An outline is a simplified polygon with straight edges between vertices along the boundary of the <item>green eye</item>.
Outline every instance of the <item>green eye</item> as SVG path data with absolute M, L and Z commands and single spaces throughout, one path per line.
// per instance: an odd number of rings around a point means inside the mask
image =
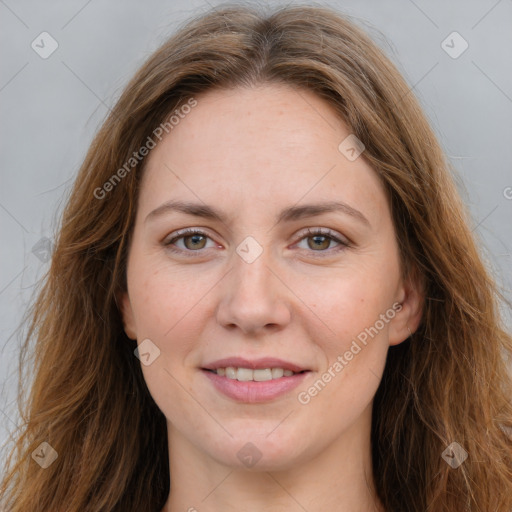
M 197 252 L 201 249 L 206 248 L 206 242 L 210 237 L 205 233 L 199 230 L 191 229 L 184 230 L 177 233 L 170 239 L 163 243 L 164 245 L 174 252 Z M 175 246 L 175 243 L 183 239 L 184 248 Z
M 207 249 L 213 246 L 207 247 L 207 241 L 211 239 L 206 232 L 196 229 L 187 229 L 178 232 L 171 238 L 164 242 L 164 245 L 173 252 L 180 253 L 187 253 L 193 256 L 200 255 L 202 249 Z M 321 253 L 326 253 L 330 254 L 350 246 L 348 241 L 342 239 L 330 230 L 325 230 L 318 228 L 313 229 L 308 228 L 299 241 L 307 240 L 307 248 L 302 247 L 301 249 L 309 249 L 309 252 Z M 183 239 L 183 246 L 180 247 L 175 244 Z M 333 242 L 338 245 L 334 247 L 330 247 Z
M 332 253 L 330 252 L 341 250 L 349 246 L 348 241 L 344 241 L 330 230 L 314 229 L 308 229 L 306 232 L 306 236 L 303 236 L 299 241 L 307 240 L 307 246 L 314 252 L 322 253 L 327 252 Z M 328 252 L 331 242 L 338 244 L 337 247 L 331 248 L 333 250 Z

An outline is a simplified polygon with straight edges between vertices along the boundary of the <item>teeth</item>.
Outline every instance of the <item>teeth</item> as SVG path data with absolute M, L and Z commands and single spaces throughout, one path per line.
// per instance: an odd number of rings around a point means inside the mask
M 271 372 L 272 374 L 272 378 L 274 378 L 274 379 L 282 377 L 284 374 L 284 370 L 281 368 L 272 368 Z
M 239 368 L 236 371 L 236 380 L 241 381 L 248 381 L 255 380 L 253 377 L 254 372 L 251 369 Z
M 294 375 L 293 371 L 281 368 L 274 368 L 256 369 L 256 370 L 245 368 L 240 368 L 229 367 L 225 368 L 217 368 L 216 373 L 220 376 L 224 376 L 232 380 L 245 381 L 258 381 L 256 382 L 266 381 L 283 377 L 288 377 Z
M 253 370 L 253 377 L 254 381 L 265 381 L 272 380 L 273 378 L 271 369 L 256 369 L 258 370 Z

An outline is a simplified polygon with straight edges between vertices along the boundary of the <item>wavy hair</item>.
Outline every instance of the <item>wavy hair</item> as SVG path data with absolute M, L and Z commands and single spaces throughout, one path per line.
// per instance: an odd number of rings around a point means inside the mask
M 373 471 L 378 496 L 388 512 L 458 511 L 505 512 L 512 511 L 512 380 L 506 365 L 512 353 L 512 337 L 507 333 L 498 308 L 505 299 L 484 263 L 470 229 L 471 219 L 455 185 L 454 174 L 414 94 L 391 60 L 353 20 L 325 6 L 297 5 L 268 11 L 261 7 L 225 4 L 189 20 L 141 66 L 96 134 L 78 174 L 60 221 L 51 264 L 29 313 L 28 328 L 20 356 L 18 404 L 21 419 L 0 489 L 0 505 L 5 512 L 127 512 L 161 512 L 170 490 L 166 420 L 149 393 L 132 343 L 124 332 L 116 297 L 126 286 L 127 249 L 133 226 L 144 159 L 120 171 L 166 118 L 188 99 L 217 88 L 249 87 L 260 84 L 284 84 L 313 92 L 329 103 L 366 147 L 364 155 L 388 190 L 404 277 L 416 272 L 424 282 L 425 297 L 422 323 L 409 340 L 389 348 L 383 377 L 374 399 L 371 438 Z M 443 460 L 443 451 L 456 441 L 469 455 L 456 470 Z M 32 455 L 47 441 L 59 456 L 44 470 Z M 27 370 L 34 370 L 29 390 L 22 389 Z M 123 178 L 113 183 L 113 175 Z

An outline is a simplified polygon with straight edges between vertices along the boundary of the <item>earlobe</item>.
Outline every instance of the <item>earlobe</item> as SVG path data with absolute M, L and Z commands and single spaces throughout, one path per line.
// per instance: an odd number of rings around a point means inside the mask
M 397 345 L 409 338 L 418 328 L 422 320 L 424 301 L 424 287 L 422 281 L 418 278 L 408 280 L 404 285 L 401 291 L 401 295 L 400 299 L 401 309 L 397 313 L 390 325 L 389 336 L 389 345 Z
M 116 295 L 116 301 L 121 314 L 124 329 L 126 334 L 130 339 L 135 340 L 137 339 L 134 317 L 132 308 L 130 300 L 127 292 L 123 292 Z

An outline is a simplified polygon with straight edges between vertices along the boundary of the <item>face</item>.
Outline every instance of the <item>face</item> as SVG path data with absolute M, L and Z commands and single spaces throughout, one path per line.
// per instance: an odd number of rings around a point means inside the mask
M 237 468 L 245 464 L 243 453 L 260 456 L 259 469 L 284 469 L 312 458 L 354 430 L 367 417 L 383 371 L 388 347 L 406 339 L 419 323 L 419 297 L 413 285 L 401 279 L 398 250 L 386 193 L 378 176 L 364 159 L 340 144 L 352 133 L 326 102 L 311 93 L 273 84 L 249 89 L 215 91 L 196 97 L 197 104 L 149 154 L 141 188 L 127 268 L 128 289 L 121 302 L 125 329 L 146 356 L 142 368 L 149 391 L 168 420 L 169 435 L 179 437 L 205 459 Z M 291 377 L 278 368 L 296 370 Z M 204 368 L 221 367 L 216 374 Z

